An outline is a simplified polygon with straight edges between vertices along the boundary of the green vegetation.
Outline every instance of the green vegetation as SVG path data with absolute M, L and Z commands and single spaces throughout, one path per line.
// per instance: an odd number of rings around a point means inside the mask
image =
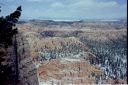
M 99 41 L 89 40 L 84 37 L 81 37 L 80 39 L 83 43 L 88 45 L 96 56 L 97 57 L 95 61 L 91 64 L 98 64 L 98 65 L 100 64 L 102 69 L 104 70 L 104 76 L 105 74 L 104 78 L 106 78 L 106 76 L 110 76 L 108 77 L 114 79 L 118 78 L 122 78 L 122 79 L 126 77 L 126 72 L 127 64 L 126 60 L 127 56 L 126 58 L 127 54 L 127 47 L 126 38 L 122 37 L 124 38 L 119 38 L 115 40 L 112 40 L 104 42 Z
M 0 85 L 15 85 L 16 82 L 15 81 L 16 78 L 14 70 L 10 64 L 8 64 L 8 63 L 5 59 L 6 56 L 12 57 L 14 57 L 6 54 L 8 54 L 8 50 L 7 50 L 11 45 L 12 47 L 12 44 L 13 36 L 18 33 L 17 28 L 15 28 L 15 24 L 17 23 L 19 18 L 21 14 L 21 6 L 20 6 L 15 10 L 17 11 L 15 11 L 9 15 L 5 17 L 0 17 Z M 6 62 L 6 65 L 3 64 L 3 62 Z

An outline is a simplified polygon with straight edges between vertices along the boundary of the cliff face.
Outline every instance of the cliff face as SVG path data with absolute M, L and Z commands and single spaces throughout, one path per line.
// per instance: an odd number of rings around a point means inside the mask
M 18 36 L 17 34 L 17 39 L 18 43 L 17 41 L 18 53 L 19 61 L 18 66 L 19 64 L 18 68 L 19 66 L 19 81 L 20 81 L 19 85 L 38 85 L 38 83 L 37 70 L 33 62 L 33 60 L 30 53 L 30 48 L 28 42 L 23 35 L 22 32 L 19 32 Z
M 25 24 L 20 24 L 18 25 L 19 31 L 20 32 L 18 36 L 18 45 L 19 61 L 20 75 L 21 85 L 49 85 L 64 84 L 62 85 L 69 84 L 77 84 L 75 85 L 82 84 L 111 84 L 120 83 L 118 84 L 126 83 L 126 70 L 127 66 L 126 65 L 127 61 L 125 60 L 126 58 L 126 39 L 127 35 L 126 34 L 126 29 L 118 29 L 118 30 L 114 28 L 110 29 L 102 29 L 102 27 L 107 28 L 108 24 L 109 23 L 102 23 L 99 29 L 98 28 L 96 24 L 92 25 L 93 23 L 86 25 L 92 27 L 93 26 L 91 30 L 87 27 L 82 27 L 81 29 L 77 29 L 72 27 L 72 29 L 67 29 L 61 30 L 66 27 L 65 26 L 60 29 L 52 27 L 46 27 L 47 29 L 39 27 L 37 25 L 29 23 L 23 23 Z M 113 26 L 116 24 L 112 25 Z

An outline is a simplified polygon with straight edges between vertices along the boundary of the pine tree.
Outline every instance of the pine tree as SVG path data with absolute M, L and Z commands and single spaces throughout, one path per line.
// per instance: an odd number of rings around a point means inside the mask
M 19 6 L 16 11 L 15 11 L 9 15 L 4 18 L 5 17 L 0 17 L 0 44 L 4 44 L 5 46 L 6 47 L 7 47 L 12 44 L 12 37 L 18 32 L 17 29 L 18 28 L 13 29 L 15 25 L 18 21 L 19 18 L 21 14 L 22 9 L 21 11 L 21 6 Z
M 4 65 L 1 63 L 5 61 L 6 60 L 2 57 L 7 55 L 5 54 L 7 53 L 5 49 L 9 46 L 13 45 L 12 44 L 12 39 L 14 35 L 18 33 L 17 28 L 14 29 L 15 25 L 18 21 L 19 18 L 21 14 L 22 9 L 21 11 L 21 6 L 20 6 L 15 10 L 17 11 L 15 11 L 9 15 L 5 17 L 0 17 L 0 85 L 14 85 L 15 83 L 14 81 L 15 77 L 14 79 L 15 75 L 12 73 L 14 73 L 12 69 L 12 66 L 11 66 L 7 64 L 8 65 Z

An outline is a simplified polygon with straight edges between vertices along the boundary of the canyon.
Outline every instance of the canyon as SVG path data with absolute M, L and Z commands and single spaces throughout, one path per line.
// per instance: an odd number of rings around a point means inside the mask
M 29 21 L 23 22 L 19 22 L 17 25 L 19 33 L 17 35 L 18 52 L 19 58 L 19 72 L 20 84 L 18 85 L 79 85 L 84 84 L 82 85 L 89 84 L 126 84 L 127 82 L 127 59 L 127 47 L 126 49 L 127 35 L 126 22 L 118 21 L 103 21 L 95 22 L 97 21 L 91 22 L 82 21 L 66 22 L 62 22 L 46 20 L 31 20 Z

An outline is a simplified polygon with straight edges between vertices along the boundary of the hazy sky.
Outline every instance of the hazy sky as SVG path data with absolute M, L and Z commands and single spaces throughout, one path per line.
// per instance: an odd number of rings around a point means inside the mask
M 0 3 L 2 11 L 0 14 L 4 16 L 12 12 L 13 11 L 20 5 L 22 6 L 22 14 L 21 19 L 45 19 L 62 20 L 72 20 L 89 19 L 107 19 L 122 18 L 126 18 L 126 9 L 127 3 L 126 5 L 127 0 L 0 0 Z

